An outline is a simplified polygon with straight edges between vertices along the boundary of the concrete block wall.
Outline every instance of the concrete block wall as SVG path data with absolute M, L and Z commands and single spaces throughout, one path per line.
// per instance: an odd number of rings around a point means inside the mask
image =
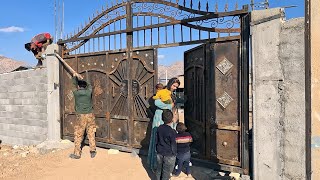
M 46 67 L 40 69 L 21 71 L 3 74 L 0 74 L 0 139 L 4 144 L 19 145 L 34 145 L 39 144 L 44 141 L 56 142 L 60 140 L 60 97 L 59 88 L 55 85 L 59 85 L 59 60 L 54 56 L 47 56 L 43 63 Z M 58 50 L 57 44 L 53 44 L 48 46 L 44 54 L 51 54 Z
M 254 168 L 253 173 L 254 179 L 262 180 L 266 179 L 305 179 L 306 175 L 306 165 L 305 117 L 305 88 L 304 45 L 304 19 L 302 18 L 284 21 L 284 9 L 278 8 L 265 10 L 255 11 L 252 12 L 252 24 L 251 28 L 252 36 L 253 99 L 253 150 Z
M 47 74 L 47 68 L 40 69 L 21 71 L 3 74 L 0 75 L 0 139 L 5 143 L 15 145 L 13 144 L 23 145 L 38 144 L 47 139 L 48 128 L 47 111 L 47 91 L 48 87 Z

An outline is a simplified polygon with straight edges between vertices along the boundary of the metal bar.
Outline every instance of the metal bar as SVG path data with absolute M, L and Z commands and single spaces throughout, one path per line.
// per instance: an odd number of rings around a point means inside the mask
M 93 42 L 93 52 L 95 52 L 95 38 L 92 38 Z
M 177 42 L 175 40 L 175 27 L 174 29 L 175 25 L 173 25 L 173 43 Z
M 137 31 L 137 47 L 139 47 L 139 31 Z M 137 29 L 139 26 L 139 16 L 137 16 Z
M 181 42 L 185 42 L 183 40 L 183 27 L 180 23 L 181 31 Z
M 111 50 L 111 46 L 110 48 L 111 44 L 111 42 L 110 38 L 111 40 L 111 35 L 108 36 L 109 44 L 108 49 Z M 109 24 L 108 28 L 109 34 L 110 32 L 110 26 Z
M 158 26 L 158 44 L 160 44 L 160 26 Z M 160 19 L 158 15 L 158 24 L 160 24 Z
M 120 48 L 122 48 L 122 34 L 120 32 L 119 36 L 120 34 Z M 123 20 L 120 20 L 120 29 L 118 30 L 122 30 L 122 26 L 121 28 L 122 22 L 121 21 Z
M 143 46 L 145 46 L 145 45 L 146 37 L 145 39 L 146 32 L 145 34 L 146 29 L 143 30 L 144 34 L 144 41 Z M 144 18 L 144 28 L 145 26 L 145 16 L 143 16 Z
M 250 14 L 245 15 L 241 16 L 241 27 L 242 31 L 241 36 L 241 66 L 239 67 L 242 67 L 241 72 L 241 106 L 241 125 L 242 131 L 241 129 L 242 149 L 242 153 L 241 166 L 244 170 L 244 174 L 249 174 L 249 144 L 248 140 L 249 124 L 249 46 L 250 24 Z
M 105 36 L 103 36 L 103 40 L 104 52 L 106 50 L 105 45 Z M 103 27 L 103 32 L 104 34 L 105 30 Z
M 151 43 L 151 47 L 153 44 L 153 40 L 152 42 L 153 38 L 152 39 L 153 35 L 153 29 L 151 28 L 151 37 L 150 35 Z M 152 16 L 151 19 L 151 25 L 150 23 L 151 27 L 153 25 L 153 20 L 152 22 L 153 18 Z
M 167 1 L 153 0 L 133 0 L 130 2 L 137 3 L 150 3 L 161 4 L 176 8 L 180 10 L 181 10 L 191 13 L 196 14 L 205 15 L 209 12 L 193 9 L 192 7 L 190 8 L 185 7 L 178 4 Z M 210 11 L 209 13 L 211 13 Z
M 311 54 L 311 21 L 313 25 L 314 23 L 312 22 L 311 13 L 312 1 L 310 0 L 305 0 L 305 103 L 306 111 L 305 118 L 306 116 L 305 125 L 305 133 L 306 157 L 305 161 L 306 171 L 306 178 L 307 180 L 311 180 L 312 170 L 312 165 L 311 167 L 312 161 L 311 140 L 312 130 L 311 132 L 312 120 L 312 115 L 311 117 L 312 109 L 311 98 L 312 94 L 311 85 L 312 85 L 311 68 L 312 63 Z
M 117 42 L 116 44 L 116 38 L 117 34 L 116 34 L 112 37 L 114 37 L 114 49 L 118 49 L 116 48 L 117 46 L 116 47 Z M 114 33 L 116 30 L 116 22 L 114 22 Z
M 133 48 L 132 50 L 136 51 L 137 50 L 153 49 L 160 48 L 173 47 L 189 45 L 199 44 L 209 42 L 215 42 L 226 41 L 230 41 L 240 39 L 241 36 L 237 35 L 239 36 L 233 36 L 217 38 L 200 40 L 191 41 L 175 43 L 170 43 L 166 45 L 165 44 L 159 45 L 154 45 L 150 46 Z M 117 50 L 111 50 L 98 52 L 79 54 L 76 55 L 80 57 L 82 56 L 97 55 L 108 53 L 113 53 L 124 52 L 127 50 L 125 49 L 121 49 Z M 75 55 L 64 55 L 69 58 L 71 57 L 75 57 Z
M 151 46 L 147 46 L 142 49 L 160 48 L 173 47 L 179 46 L 190 45 L 205 43 L 208 42 L 215 42 L 222 41 L 235 40 L 240 38 L 240 36 L 229 36 L 230 37 L 213 38 L 215 39 L 206 40 L 208 39 L 201 40 L 197 40 L 185 42 L 174 43 L 164 44 L 155 45 Z M 132 50 L 140 50 L 143 48 L 135 48 Z
M 133 144 L 134 144 L 133 138 L 134 134 L 133 129 L 134 125 L 133 121 L 133 117 L 132 115 L 134 111 L 133 106 L 132 87 L 132 80 L 129 78 L 128 81 L 128 106 L 128 112 L 129 116 L 128 123 L 128 132 L 129 136 L 128 138 L 128 142 L 130 146 Z M 134 69 L 132 69 L 133 59 L 132 59 L 133 39 L 133 33 L 131 32 L 127 32 L 127 50 L 128 64 L 127 64 L 129 68 L 127 73 L 128 73 L 127 77 L 130 77 L 131 77 L 131 75 L 134 71 Z M 127 18 L 126 16 L 127 23 L 126 21 L 127 25 L 126 27 L 129 31 L 131 30 L 132 32 L 133 24 L 132 11 L 131 2 L 127 2 L 126 8 L 126 12 Z

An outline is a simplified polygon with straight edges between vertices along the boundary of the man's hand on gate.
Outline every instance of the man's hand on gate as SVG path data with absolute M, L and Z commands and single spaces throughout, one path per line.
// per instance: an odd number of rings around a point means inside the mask
M 77 79 L 83 80 L 83 78 L 80 74 L 76 73 L 74 73 L 73 76 L 79 78 Z

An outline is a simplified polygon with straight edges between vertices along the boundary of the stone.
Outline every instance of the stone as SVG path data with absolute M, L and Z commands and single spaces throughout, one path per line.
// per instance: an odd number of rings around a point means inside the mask
M 64 144 L 72 143 L 70 140 L 66 139 L 59 141 Z
M 235 179 L 236 180 L 240 180 L 240 175 L 241 174 L 232 172 L 228 175 L 231 177 Z
M 7 156 L 9 154 L 6 152 L 2 154 L 5 156 Z
M 19 148 L 19 146 L 18 145 L 14 145 L 13 148 L 14 150 L 15 148 L 15 150 Z
M 113 149 L 109 149 L 108 152 L 108 154 L 118 154 L 119 152 L 119 150 Z
M 29 153 L 29 151 L 24 151 L 26 152 L 22 152 L 21 155 L 23 158 L 27 157 L 27 156 Z

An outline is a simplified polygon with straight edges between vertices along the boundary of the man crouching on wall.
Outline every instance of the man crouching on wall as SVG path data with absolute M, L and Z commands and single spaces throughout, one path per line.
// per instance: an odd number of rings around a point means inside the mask
M 81 75 L 77 73 L 73 74 L 73 82 L 77 89 L 73 92 L 75 101 L 75 109 L 77 117 L 77 121 L 74 127 L 74 143 L 75 145 L 74 154 L 70 154 L 70 158 L 77 159 L 81 159 L 81 142 L 82 142 L 85 130 L 86 130 L 89 141 L 91 159 L 96 156 L 96 149 L 95 138 L 96 126 L 94 114 L 93 115 L 92 88 L 88 76 L 88 72 L 86 72 L 86 81 L 84 81 Z

